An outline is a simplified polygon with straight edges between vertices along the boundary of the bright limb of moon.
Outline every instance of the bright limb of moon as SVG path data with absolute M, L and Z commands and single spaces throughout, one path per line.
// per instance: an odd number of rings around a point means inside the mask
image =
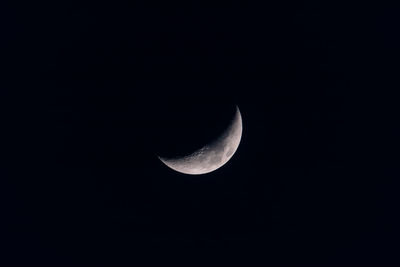
M 221 167 L 229 161 L 236 151 L 240 143 L 242 132 L 242 117 L 239 109 L 236 105 L 236 112 L 230 124 L 220 136 L 214 141 L 186 156 L 175 158 L 166 158 L 158 157 L 162 162 L 173 170 L 186 174 L 197 175 L 211 172 Z

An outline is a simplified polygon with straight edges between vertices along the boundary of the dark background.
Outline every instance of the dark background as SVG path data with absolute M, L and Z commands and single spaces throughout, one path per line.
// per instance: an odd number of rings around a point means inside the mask
M 236 1 L 208 4 L 201 2 L 178 4 L 152 2 L 121 4 L 111 2 L 79 3 L 55 1 L 48 3 L 17 3 L 5 5 L 2 16 L 1 147 L 1 242 L 3 246 L 0 266 L 119 266 L 183 264 L 187 266 L 227 265 L 234 263 L 245 266 L 396 266 L 398 262 L 399 241 L 397 216 L 398 212 L 399 140 L 397 83 L 398 61 L 397 12 L 391 7 L 341 4 L 280 2 L 260 5 Z M 173 171 L 162 164 L 156 156 L 187 151 L 211 139 L 226 126 L 236 104 L 240 107 L 243 119 L 243 136 L 237 152 L 227 164 L 215 172 L 201 176 L 188 176 Z

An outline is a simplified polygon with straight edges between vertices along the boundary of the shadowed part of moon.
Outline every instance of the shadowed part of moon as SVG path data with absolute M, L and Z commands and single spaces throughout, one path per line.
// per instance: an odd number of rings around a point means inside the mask
M 211 172 L 223 166 L 231 158 L 238 148 L 241 139 L 242 131 L 242 118 L 238 107 L 236 107 L 236 112 L 232 121 L 226 130 L 221 135 L 221 136 L 214 141 L 189 155 L 177 158 L 165 158 L 159 157 L 162 162 L 169 167 L 179 172 L 187 174 L 203 174 Z

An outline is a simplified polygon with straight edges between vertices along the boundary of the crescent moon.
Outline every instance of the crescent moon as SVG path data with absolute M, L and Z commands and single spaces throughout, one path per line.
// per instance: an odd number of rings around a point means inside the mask
M 185 174 L 196 175 L 209 173 L 221 167 L 229 161 L 236 151 L 240 143 L 242 134 L 242 117 L 239 109 L 236 105 L 236 112 L 231 122 L 225 131 L 214 141 L 184 157 L 172 158 L 166 158 L 158 157 L 164 164 L 174 170 Z

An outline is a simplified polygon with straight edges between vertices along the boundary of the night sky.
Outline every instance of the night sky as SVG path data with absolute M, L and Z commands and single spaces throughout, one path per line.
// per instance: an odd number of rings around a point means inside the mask
M 2 227 L 0 266 L 161 266 L 181 264 L 188 266 L 226 266 L 234 263 L 244 266 L 397 266 L 399 246 L 398 224 L 399 129 L 397 84 L 399 43 L 395 20 L 397 14 L 391 7 L 359 6 L 319 3 L 266 3 L 262 5 L 234 1 L 208 4 L 201 2 L 179 4 L 149 2 L 124 4 L 111 2 L 75 3 L 63 1 L 48 3 L 8 4 L 2 17 L 2 65 L 0 94 L 1 128 L 0 202 Z M 237 152 L 227 164 L 212 173 L 194 176 L 181 174 L 166 167 L 156 156 L 182 154 L 210 141 L 227 126 L 237 104 L 243 118 L 243 136 Z

